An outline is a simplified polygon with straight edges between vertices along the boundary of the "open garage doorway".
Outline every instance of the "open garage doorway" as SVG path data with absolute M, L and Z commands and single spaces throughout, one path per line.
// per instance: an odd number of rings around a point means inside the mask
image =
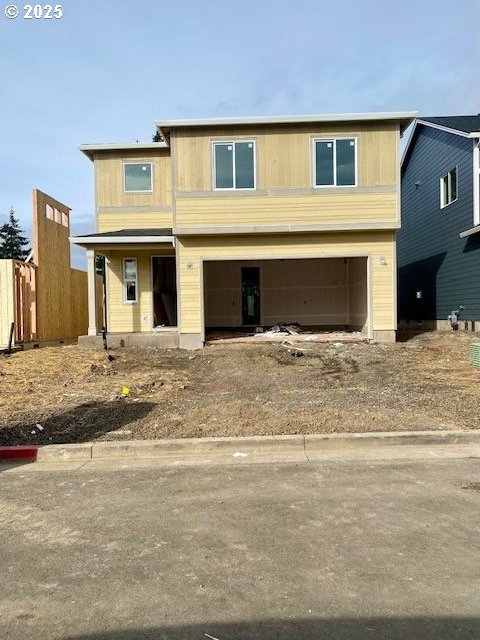
M 368 257 L 295 258 L 277 259 L 204 261 L 204 306 L 206 334 L 230 331 L 245 335 L 265 331 L 282 324 L 297 324 L 301 332 L 324 332 L 328 331 L 359 332 L 365 337 L 370 337 L 368 293 Z

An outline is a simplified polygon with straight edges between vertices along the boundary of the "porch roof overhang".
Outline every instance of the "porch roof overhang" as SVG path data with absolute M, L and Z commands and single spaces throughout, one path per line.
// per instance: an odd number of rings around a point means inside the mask
M 69 239 L 71 244 L 75 244 L 87 248 L 97 248 L 101 247 L 118 248 L 123 245 L 141 245 L 144 249 L 148 245 L 168 244 L 175 245 L 175 237 L 171 228 L 140 228 L 138 229 L 124 229 L 80 236 L 71 236 Z

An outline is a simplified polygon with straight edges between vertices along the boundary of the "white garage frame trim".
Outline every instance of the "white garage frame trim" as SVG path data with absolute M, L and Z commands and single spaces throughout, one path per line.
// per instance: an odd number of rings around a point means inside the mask
M 346 253 L 306 254 L 285 254 L 273 256 L 261 254 L 228 256 L 230 255 L 201 256 L 199 260 L 200 276 L 200 300 L 202 312 L 201 317 L 202 322 L 201 329 L 201 341 L 205 343 L 206 328 L 205 327 L 205 295 L 204 272 L 204 263 L 209 262 L 230 261 L 228 262 L 271 260 L 302 260 L 332 258 L 346 259 L 351 258 L 366 258 L 367 262 L 367 325 L 368 329 L 367 336 L 369 340 L 373 340 L 373 298 L 372 275 L 372 253 L 359 252 L 361 253 Z

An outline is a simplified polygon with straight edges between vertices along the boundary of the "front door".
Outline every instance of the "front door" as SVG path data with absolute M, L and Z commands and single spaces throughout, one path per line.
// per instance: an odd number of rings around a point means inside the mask
M 242 325 L 258 325 L 260 322 L 260 267 L 244 267 L 241 269 L 242 283 Z

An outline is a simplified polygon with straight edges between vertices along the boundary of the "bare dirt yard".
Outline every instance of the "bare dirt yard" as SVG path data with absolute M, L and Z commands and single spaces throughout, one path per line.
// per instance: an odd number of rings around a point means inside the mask
M 0 356 L 0 444 L 46 444 L 111 439 L 135 439 L 313 433 L 320 432 L 467 429 L 480 429 L 480 372 L 474 370 L 470 361 L 470 345 L 476 338 L 470 333 L 421 333 L 391 346 L 359 342 L 301 343 L 294 347 L 277 343 L 212 343 L 200 352 L 188 352 L 179 350 L 121 349 L 109 353 L 79 350 L 74 344 L 15 353 L 9 357 Z M 126 386 L 130 390 L 126 396 L 121 392 Z

